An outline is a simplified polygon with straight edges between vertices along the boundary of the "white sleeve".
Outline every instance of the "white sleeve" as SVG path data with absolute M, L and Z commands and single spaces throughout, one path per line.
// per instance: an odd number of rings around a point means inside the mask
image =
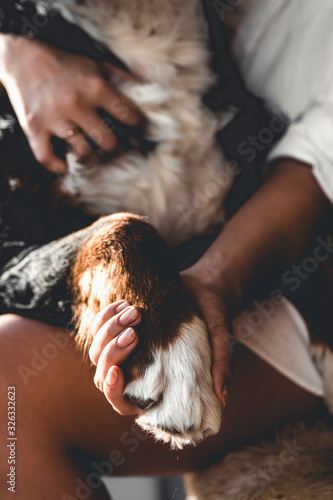
M 275 145 L 269 156 L 269 160 L 274 160 L 280 157 L 291 157 L 311 165 L 316 179 L 325 194 L 333 203 L 333 60 L 332 56 L 333 38 L 332 22 L 333 16 L 333 0 L 320 0 L 320 7 L 312 0 L 257 0 L 252 3 L 248 13 L 240 27 L 235 42 L 235 49 L 243 76 L 250 90 L 262 98 L 272 107 L 282 111 L 290 120 L 290 124 L 284 137 Z
M 333 103 L 329 102 L 327 103 L 321 103 L 313 106 L 296 121 L 290 124 L 285 135 L 276 145 L 269 154 L 268 161 L 272 161 L 282 157 L 290 157 L 306 163 L 312 166 L 314 176 L 322 189 L 331 202 L 333 202 Z

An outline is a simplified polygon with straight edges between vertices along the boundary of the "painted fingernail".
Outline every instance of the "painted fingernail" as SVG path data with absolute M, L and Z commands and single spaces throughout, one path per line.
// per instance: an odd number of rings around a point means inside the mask
M 109 386 L 115 386 L 118 380 L 118 374 L 116 370 L 112 369 L 110 369 L 108 374 L 106 378 L 106 381 Z
M 127 302 L 123 302 L 122 304 L 118 305 L 116 309 L 115 310 L 116 313 L 118 313 L 125 309 L 125 308 L 129 307 L 129 303 Z
M 132 307 L 126 311 L 121 315 L 119 319 L 119 323 L 124 326 L 125 326 L 131 323 L 138 318 L 138 311 L 136 308 Z
M 128 328 L 119 336 L 118 337 L 116 343 L 118 347 L 123 348 L 127 347 L 131 344 L 132 344 L 136 336 L 136 334 L 133 328 Z

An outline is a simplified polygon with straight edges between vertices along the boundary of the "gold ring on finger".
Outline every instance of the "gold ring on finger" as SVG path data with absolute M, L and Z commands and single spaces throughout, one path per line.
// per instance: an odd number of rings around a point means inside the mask
M 67 141 L 76 135 L 80 133 L 80 130 L 77 128 L 73 129 L 70 129 L 69 131 L 62 135 L 61 139 L 65 141 Z

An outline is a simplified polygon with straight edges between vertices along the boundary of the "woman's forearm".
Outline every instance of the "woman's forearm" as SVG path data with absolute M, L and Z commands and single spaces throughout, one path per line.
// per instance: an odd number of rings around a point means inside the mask
M 211 283 L 219 282 L 222 287 L 231 287 L 235 300 L 240 306 L 243 298 L 249 295 L 263 279 L 266 273 L 275 276 L 300 257 L 324 220 L 330 208 L 330 204 L 321 190 L 311 172 L 311 167 L 293 160 L 285 160 L 278 163 L 267 180 L 254 196 L 245 204 L 227 224 L 220 235 L 196 265 L 202 270 Z

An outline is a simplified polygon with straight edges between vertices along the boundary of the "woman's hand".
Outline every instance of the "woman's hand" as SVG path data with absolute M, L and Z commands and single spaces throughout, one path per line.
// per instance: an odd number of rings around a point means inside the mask
M 93 364 L 97 366 L 94 380 L 95 384 L 104 394 L 107 399 L 116 411 L 122 415 L 140 414 L 140 410 L 135 406 L 131 404 L 124 398 L 123 393 L 125 385 L 125 379 L 122 371 L 119 367 L 131 353 L 138 343 L 138 337 L 134 327 L 140 323 L 141 319 L 140 311 L 136 308 L 131 306 L 125 301 L 119 301 L 109 305 L 100 311 L 96 317 L 92 326 L 92 333 L 94 339 L 89 352 L 89 356 Z
M 86 57 L 65 52 L 40 42 L 10 35 L 0 35 L 0 79 L 6 89 L 21 126 L 27 137 L 36 159 L 48 169 L 58 173 L 66 171 L 66 164 L 54 154 L 51 137 L 67 138 L 67 143 L 78 158 L 86 157 L 91 151 L 91 147 L 82 133 L 82 131 L 107 153 L 111 152 L 117 147 L 117 139 L 98 114 L 98 109 L 103 109 L 118 120 L 130 125 L 137 125 L 140 120 L 140 115 L 133 105 L 111 86 L 109 81 L 113 73 L 120 77 L 130 79 L 129 75 L 107 63 L 101 65 Z
M 109 305 L 100 311 L 96 317 L 92 326 L 92 334 L 94 339 L 89 352 L 90 359 L 96 367 L 94 382 L 98 389 L 102 391 L 109 402 L 117 412 L 123 415 L 140 414 L 140 409 L 128 402 L 123 395 L 125 384 L 124 374 L 119 366 L 123 363 L 137 345 L 138 337 L 134 327 L 140 323 L 141 319 L 139 310 L 131 306 L 125 301 L 120 301 Z M 228 288 L 229 296 L 218 286 L 218 282 L 214 280 L 213 273 L 207 273 L 201 268 L 200 262 L 180 274 L 184 283 L 196 300 L 208 328 L 213 349 L 213 371 L 214 389 L 222 404 L 225 405 L 228 387 L 231 379 L 231 324 L 232 310 L 236 307 L 235 298 L 230 294 L 232 287 Z M 209 278 L 213 276 L 213 283 Z M 233 301 L 233 306 L 229 305 Z
M 233 313 L 238 310 L 240 301 L 233 291 L 233 286 L 226 287 L 227 279 L 223 281 L 223 273 L 218 277 L 214 271 L 214 266 L 210 269 L 205 267 L 205 261 L 199 260 L 195 265 L 181 272 L 181 277 L 186 287 L 191 293 L 197 304 L 207 327 L 212 348 L 212 371 L 214 391 L 224 407 L 225 406 L 232 373 L 231 359 L 232 345 L 232 321 Z
M 261 289 L 262 282 L 270 286 L 281 279 L 281 273 L 300 257 L 330 211 L 330 205 L 316 182 L 309 166 L 292 160 L 285 160 L 276 165 L 271 175 L 258 191 L 236 214 L 227 224 L 218 237 L 196 264 L 181 273 L 184 283 L 194 296 L 208 328 L 213 354 L 213 374 L 214 390 L 221 401 L 225 402 L 227 390 L 231 375 L 232 319 L 243 307 L 247 307 Z

